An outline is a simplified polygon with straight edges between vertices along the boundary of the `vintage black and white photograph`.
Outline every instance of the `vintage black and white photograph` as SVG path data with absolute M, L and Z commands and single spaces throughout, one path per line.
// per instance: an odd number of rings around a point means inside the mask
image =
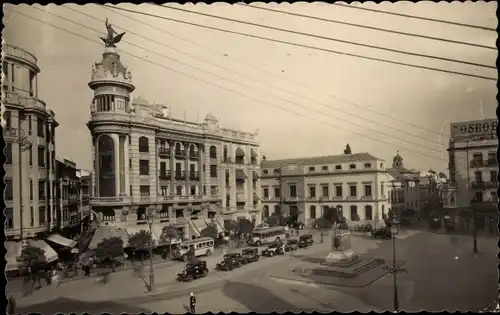
M 498 205 L 497 31 L 496 2 L 386 2 L 207 3 L 79 4 L 49 5 L 10 3 L 3 4 L 1 117 L 4 146 L 4 217 L 7 314 L 104 313 L 156 313 L 339 312 L 498 311 Z

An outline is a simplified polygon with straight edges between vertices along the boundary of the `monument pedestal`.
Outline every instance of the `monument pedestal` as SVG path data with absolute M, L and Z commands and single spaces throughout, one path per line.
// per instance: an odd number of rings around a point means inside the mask
M 349 264 L 358 260 L 358 256 L 351 248 L 351 236 L 350 232 L 345 231 L 341 231 L 336 233 L 332 237 L 332 252 L 329 253 L 325 259 L 325 264 L 337 265 L 342 264 Z

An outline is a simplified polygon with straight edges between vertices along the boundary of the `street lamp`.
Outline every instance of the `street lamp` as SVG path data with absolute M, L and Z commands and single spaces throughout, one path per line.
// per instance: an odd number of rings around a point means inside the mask
M 473 253 L 478 253 L 477 235 L 476 222 L 476 209 L 475 205 L 477 202 L 477 201 L 474 197 L 471 203 L 472 213 L 472 225 L 473 231 L 472 229 L 473 239 Z
M 323 201 L 322 197 L 320 197 L 319 202 L 321 215 L 320 218 L 320 224 L 321 224 L 319 228 L 320 228 L 320 243 L 324 243 L 323 227 L 324 213 L 323 205 Z
M 399 312 L 399 302 L 398 298 L 397 279 L 397 273 L 407 272 L 407 270 L 396 265 L 396 245 L 395 247 L 396 236 L 399 231 L 399 221 L 397 221 L 396 217 L 397 216 L 393 215 L 390 228 L 391 232 L 393 249 L 393 262 L 392 266 L 387 266 L 389 265 L 384 266 L 384 270 L 386 270 L 393 275 L 393 307 L 395 312 Z
M 154 290 L 154 278 L 153 257 L 153 241 L 152 234 L 153 215 L 154 214 L 150 213 L 147 216 L 147 222 L 149 226 L 149 232 L 150 236 L 149 243 L 149 253 L 150 263 L 149 278 L 149 282 L 148 291 L 151 292 Z

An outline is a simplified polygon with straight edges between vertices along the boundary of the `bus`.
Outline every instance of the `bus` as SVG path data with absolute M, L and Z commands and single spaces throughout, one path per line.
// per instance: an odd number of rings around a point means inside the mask
M 251 236 L 247 243 L 250 245 L 259 246 L 277 241 L 284 241 L 288 236 L 286 228 L 281 226 L 272 227 L 255 230 L 253 231 Z
M 214 246 L 214 239 L 210 237 L 204 237 L 182 242 L 179 247 L 175 255 L 177 259 L 180 259 L 186 262 L 195 257 L 206 256 L 210 256 L 215 249 Z M 190 252 L 192 253 L 190 256 Z

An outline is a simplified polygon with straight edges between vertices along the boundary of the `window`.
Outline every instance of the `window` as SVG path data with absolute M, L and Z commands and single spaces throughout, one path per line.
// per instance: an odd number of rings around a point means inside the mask
M 12 145 L 11 143 L 7 143 L 5 149 L 5 155 L 6 159 L 5 164 L 12 164 Z
M 483 192 L 481 191 L 478 191 L 474 192 L 474 199 L 475 201 L 482 202 L 483 200 Z
M 4 62 L 2 64 L 2 70 L 4 77 L 3 81 L 3 85 L 5 85 L 5 87 L 8 83 L 8 78 L 9 70 L 8 66 L 9 67 L 8 63 Z M 7 87 L 4 88 L 7 90 Z
M 265 199 L 269 198 L 269 190 L 268 188 L 264 188 L 263 190 L 263 194 L 264 198 L 267 198 Z
M 11 113 L 10 111 L 6 111 L 3 116 L 4 116 L 5 124 L 5 128 L 7 129 L 11 129 L 12 127 L 11 117 Z
M 140 175 L 149 175 L 149 160 L 141 160 L 139 161 Z
M 335 188 L 336 192 L 336 196 L 338 197 L 342 197 L 343 195 L 342 186 L 340 185 L 336 185 Z
M 279 198 L 280 196 L 280 188 L 278 187 L 274 187 L 274 194 L 275 198 Z
M 40 201 L 42 201 L 46 199 L 46 182 L 44 181 L 39 181 L 38 184 L 38 191 L 39 189 L 38 196 Z
M 128 139 L 128 144 L 131 145 L 132 143 L 131 137 L 129 134 Z
M 350 196 L 352 197 L 356 197 L 357 195 L 357 187 L 354 185 L 350 185 L 349 188 Z
M 329 187 L 325 185 L 323 186 L 322 187 L 322 196 L 325 197 L 329 197 Z
M 316 206 L 312 205 L 310 207 L 310 216 L 308 216 L 312 219 L 316 219 Z
M 342 168 L 342 166 L 340 165 L 336 165 L 335 168 L 337 170 L 341 170 Z
M 322 166 L 322 171 L 328 171 L 328 166 Z
M 351 206 L 350 207 L 350 212 L 351 220 L 356 221 L 358 220 L 356 220 L 358 216 L 357 210 L 357 206 L 353 205 Z
M 30 200 L 33 200 L 33 182 L 30 178 L 29 187 L 30 187 L 29 190 L 30 188 L 29 194 Z
M 34 225 L 34 210 L 33 206 L 30 206 L 30 226 L 33 227 Z
M 38 137 L 43 138 L 44 138 L 45 134 L 44 136 L 45 127 L 43 119 L 39 118 L 37 118 L 37 133 Z
M 311 198 L 315 198 L 316 196 L 316 192 L 315 188 L 317 187 L 314 186 L 309 186 L 309 197 Z
M 41 167 L 45 167 L 45 148 L 40 146 L 38 148 L 38 166 Z
M 160 176 L 166 176 L 166 162 L 160 162 Z
M 274 169 L 274 173 L 275 175 L 279 175 L 280 173 L 280 169 Z
M 217 165 L 210 165 L 210 177 L 212 178 L 216 178 L 218 177 L 217 172 Z
M 150 194 L 150 186 L 148 185 L 140 185 L 140 196 L 149 196 Z
M 490 171 L 490 181 L 493 182 L 497 182 L 497 178 L 498 174 L 497 171 Z
M 129 187 L 129 193 L 131 197 L 133 194 L 133 188 L 131 184 Z
M 132 168 L 132 159 L 129 159 L 129 168 Z
M 372 207 L 373 206 L 368 205 L 366 206 L 365 207 L 365 220 L 373 220 Z
M 269 174 L 268 173 L 268 170 L 266 169 L 261 172 L 265 175 Z
M 6 186 L 5 189 L 5 200 L 13 200 L 13 189 L 12 180 L 9 180 L 5 179 L 4 181 Z
M 178 185 L 180 186 L 176 186 L 176 195 L 180 196 L 181 194 L 182 196 L 182 186 Z
M 14 225 L 13 218 L 13 209 L 11 208 L 5 208 L 5 217 L 6 217 L 4 225 L 5 229 L 13 229 Z
M 366 168 L 371 168 L 372 164 L 371 166 L 371 163 L 365 163 L 364 166 Z
M 15 80 L 16 82 L 15 77 L 15 66 L 16 65 L 12 64 L 12 85 L 15 86 Z
M 370 185 L 364 185 L 364 195 L 367 196 L 372 196 L 372 186 Z
M 196 195 L 196 186 L 191 186 L 190 189 L 190 195 L 192 196 Z
M 478 182 L 482 182 L 482 173 L 480 172 L 475 172 L 475 181 Z
M 350 164 L 349 167 L 351 169 L 356 169 L 356 165 L 354 164 Z
M 314 172 L 315 171 L 315 167 L 309 167 L 309 172 Z
M 296 185 L 291 185 L 289 186 L 290 192 L 290 197 L 297 197 L 297 194 Z
M 281 213 L 281 210 L 279 205 L 275 205 L 274 208 L 274 213 L 279 214 Z
M 212 158 L 217 158 L 217 151 L 215 146 L 211 146 L 209 149 L 209 157 Z
M 139 140 L 139 152 L 142 153 L 148 153 L 149 151 L 149 142 L 148 138 L 144 137 L 140 137 Z
M 44 206 L 39 206 L 39 225 L 45 225 L 46 221 L 46 207 Z
M 167 186 L 161 186 L 161 195 L 163 196 L 167 196 L 168 194 L 168 190 Z
M 382 183 L 380 187 L 381 195 L 382 196 L 386 195 L 385 194 L 384 187 L 384 183 Z
M 203 173 L 207 172 L 206 171 L 206 165 L 204 164 L 203 163 L 202 168 Z

